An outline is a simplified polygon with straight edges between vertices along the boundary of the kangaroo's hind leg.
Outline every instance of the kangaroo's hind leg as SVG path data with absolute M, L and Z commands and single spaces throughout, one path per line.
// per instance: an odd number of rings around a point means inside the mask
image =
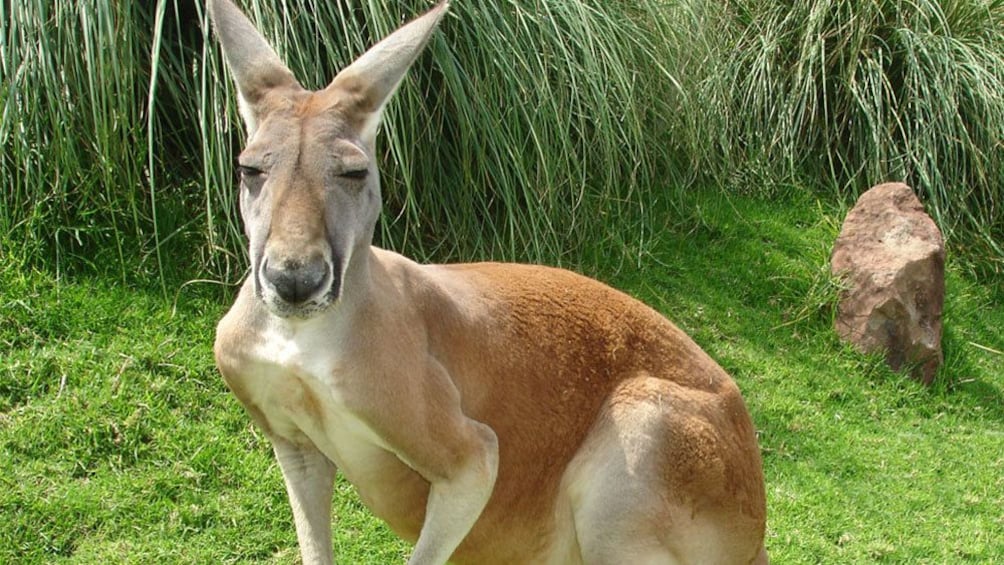
M 712 393 L 687 389 L 669 381 L 648 377 L 640 377 L 624 381 L 611 395 L 599 420 L 571 465 L 564 481 L 573 510 L 575 530 L 584 564 L 636 563 L 641 564 L 746 564 L 766 561 L 763 544 L 765 508 L 761 464 L 751 423 L 735 387 Z

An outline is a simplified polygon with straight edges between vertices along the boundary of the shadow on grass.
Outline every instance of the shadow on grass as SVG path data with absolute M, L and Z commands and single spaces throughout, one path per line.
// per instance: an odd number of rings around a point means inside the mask
M 946 324 L 943 330 L 942 344 L 945 357 L 944 363 L 937 376 L 930 392 L 950 396 L 963 395 L 969 398 L 972 405 L 977 406 L 987 415 L 1000 422 L 1004 422 L 1004 362 L 1004 355 L 998 353 L 999 349 L 987 351 L 984 346 L 959 335 L 959 331 L 953 324 Z M 979 366 L 975 360 L 981 358 L 985 360 L 984 367 L 998 367 L 996 375 Z M 994 329 L 986 326 L 981 335 L 988 336 Z

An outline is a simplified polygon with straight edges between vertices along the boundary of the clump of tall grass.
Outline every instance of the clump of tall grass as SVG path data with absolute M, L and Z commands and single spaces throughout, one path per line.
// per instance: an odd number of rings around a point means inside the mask
M 0 194 L 0 254 L 5 262 L 59 270 L 68 268 L 117 273 L 122 279 L 158 276 L 163 269 L 162 247 L 174 238 L 180 239 L 199 211 L 191 209 L 193 177 L 199 162 L 191 148 L 195 123 L 191 71 L 182 64 L 178 4 L 164 0 L 155 3 L 133 2 L 27 0 L 0 4 L 0 112 L 0 178 L 4 178 L 4 190 Z M 173 33 L 167 38 L 163 32 L 170 27 Z
M 452 16 L 402 86 L 388 110 L 381 142 L 386 213 L 380 232 L 383 244 L 426 258 L 495 257 L 560 260 L 572 241 L 602 233 L 608 221 L 645 201 L 640 192 L 658 186 L 663 130 L 657 129 L 665 74 L 659 67 L 661 44 L 650 26 L 662 13 L 647 0 L 599 5 L 588 2 L 466 0 L 453 3 Z M 236 212 L 233 163 L 243 138 L 231 80 L 221 61 L 201 0 L 159 0 L 155 3 L 31 0 L 1 5 L 3 73 L 0 175 L 11 185 L 0 197 L 0 237 L 25 264 L 116 266 L 125 280 L 136 268 L 147 274 L 187 262 L 194 252 L 215 277 L 234 281 L 244 270 L 243 244 Z M 319 88 L 379 38 L 432 5 L 426 0 L 354 2 L 323 0 L 238 0 L 307 88 Z
M 0 173 L 5 188 L 0 193 L 0 224 L 7 253 L 22 260 L 40 253 L 53 253 L 56 265 L 66 262 L 69 254 L 88 261 L 79 253 L 97 243 L 121 264 L 127 242 L 145 238 L 140 227 L 150 208 L 142 205 L 144 146 L 135 142 L 142 138 L 142 80 L 136 80 L 137 59 L 149 48 L 142 35 L 130 32 L 117 37 L 116 22 L 135 19 L 134 3 L 80 2 L 71 3 L 36 0 L 0 4 L 0 62 L 2 69 L 0 140 Z
M 381 142 L 386 213 L 379 231 L 380 244 L 426 259 L 484 257 L 562 262 L 584 240 L 643 238 L 653 213 L 686 178 L 746 191 L 810 182 L 847 196 L 880 181 L 901 179 L 915 187 L 956 246 L 996 260 L 990 272 L 1004 271 L 1004 0 L 707 0 L 590 2 L 585 0 L 455 0 L 451 14 L 388 108 Z M 26 0 L 0 3 L 0 134 L 0 260 L 52 267 L 114 268 L 123 279 L 152 276 L 191 262 L 218 279 L 235 281 L 246 267 L 233 187 L 234 156 L 244 140 L 231 85 L 200 0 L 132 2 Z M 431 5 L 431 1 L 238 0 L 307 87 L 317 88 L 379 38 Z
M 982 244 L 981 255 L 998 258 L 994 270 L 1004 269 L 1004 114 L 1004 2 L 997 0 L 794 0 L 731 0 L 712 9 L 702 0 L 682 3 L 675 9 L 704 24 L 703 52 L 710 60 L 687 78 L 693 102 L 711 110 L 709 119 L 682 124 L 687 138 L 699 138 L 705 159 L 701 166 L 734 177 L 736 183 L 763 183 L 795 176 L 813 179 L 851 195 L 883 180 L 904 180 L 917 189 L 942 228 L 963 242 Z

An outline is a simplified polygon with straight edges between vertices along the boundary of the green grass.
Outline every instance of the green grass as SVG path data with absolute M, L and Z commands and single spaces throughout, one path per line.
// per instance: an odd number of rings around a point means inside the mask
M 630 292 L 664 312 L 695 337 L 739 382 L 760 433 L 769 502 L 768 546 L 775 563 L 1000 563 L 1004 558 L 1004 298 L 1000 287 L 978 285 L 950 256 L 945 314 L 945 366 L 928 389 L 841 345 L 831 330 L 834 287 L 827 274 L 827 257 L 840 222 L 840 213 L 793 188 L 768 201 L 746 196 L 723 197 L 718 191 L 696 192 L 676 203 L 690 211 L 684 217 L 664 215 L 664 222 L 613 230 L 606 240 L 570 247 L 564 261 Z M 290 511 L 270 449 L 216 374 L 211 357 L 212 328 L 227 306 L 217 286 L 187 285 L 166 303 L 157 287 L 128 290 L 105 279 L 67 278 L 5 266 L 0 271 L 0 519 L 0 563 L 294 562 L 298 559 Z M 339 482 L 335 506 L 336 550 L 344 563 L 401 563 L 409 550 L 363 509 L 348 484 Z

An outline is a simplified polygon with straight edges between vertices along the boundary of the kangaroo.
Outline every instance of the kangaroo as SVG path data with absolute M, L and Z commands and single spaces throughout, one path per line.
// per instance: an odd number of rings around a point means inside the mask
M 230 0 L 209 0 L 210 16 L 237 88 L 248 139 L 238 159 L 240 205 L 252 267 L 231 309 L 219 323 L 214 349 L 217 365 L 227 385 L 271 442 L 285 481 L 304 564 L 332 564 L 331 503 L 336 469 L 353 484 L 365 505 L 401 537 L 415 543 L 409 564 L 586 564 L 765 563 L 765 492 L 761 460 L 752 422 L 735 382 L 681 330 L 651 308 L 597 281 L 561 269 L 496 263 L 423 265 L 370 244 L 381 207 L 376 135 L 383 108 L 447 11 L 446 1 L 387 36 L 343 70 L 321 91 L 306 91 L 252 24 Z

